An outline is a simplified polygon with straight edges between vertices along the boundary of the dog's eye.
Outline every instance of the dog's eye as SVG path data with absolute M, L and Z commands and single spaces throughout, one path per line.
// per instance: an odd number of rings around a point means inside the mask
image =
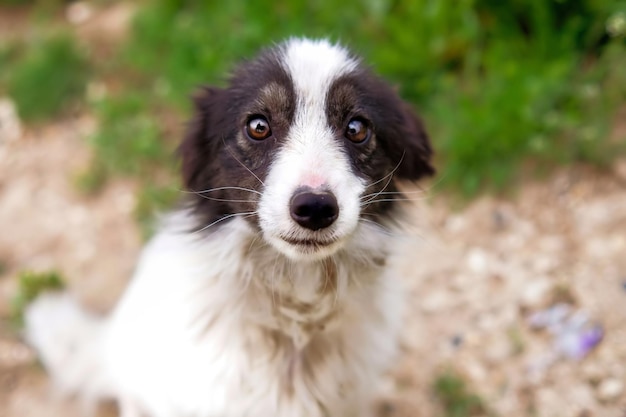
M 249 138 L 256 140 L 262 140 L 266 139 L 271 135 L 271 131 L 269 123 L 266 119 L 260 116 L 255 116 L 249 120 L 246 127 L 246 132 Z
M 371 131 L 364 121 L 357 119 L 352 119 L 348 124 L 345 133 L 345 137 L 351 141 L 355 143 L 362 143 L 369 139 L 371 135 Z

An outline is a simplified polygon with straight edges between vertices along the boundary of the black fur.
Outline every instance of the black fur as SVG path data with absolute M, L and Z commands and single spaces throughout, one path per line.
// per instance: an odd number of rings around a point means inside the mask
M 240 66 L 225 89 L 205 88 L 195 98 L 195 116 L 180 147 L 184 185 L 196 194 L 191 203 L 200 217 L 200 227 L 217 221 L 233 213 L 255 212 L 259 194 L 237 189 L 214 189 L 225 187 L 236 187 L 262 191 L 264 181 L 271 166 L 272 158 L 288 135 L 296 107 L 296 96 L 290 76 L 281 65 L 280 48 L 263 53 L 259 57 Z M 327 121 L 350 158 L 354 174 L 360 176 L 373 185 L 366 190 L 368 194 L 380 191 L 396 191 L 395 178 L 414 180 L 433 174 L 434 170 L 431 164 L 432 150 L 421 121 L 385 82 L 363 67 L 336 79 L 327 94 Z M 252 141 L 243 133 L 247 122 L 254 115 L 261 115 L 269 121 L 273 135 L 264 141 Z M 360 118 L 372 129 L 373 135 L 366 143 L 356 144 L 347 140 L 344 135 L 347 124 L 354 117 Z M 387 201 L 366 205 L 362 215 L 378 215 L 392 208 L 393 202 Z M 258 228 L 258 218 L 251 214 L 247 219 Z

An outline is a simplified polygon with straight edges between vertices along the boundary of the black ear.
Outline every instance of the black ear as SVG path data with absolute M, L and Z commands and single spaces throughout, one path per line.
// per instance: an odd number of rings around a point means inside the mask
M 408 103 L 402 100 L 395 90 L 388 85 L 385 81 L 370 74 L 356 79 L 360 84 L 359 90 L 364 91 L 369 112 L 374 122 L 377 141 L 390 159 L 393 166 L 397 166 L 395 177 L 406 180 L 417 180 L 423 177 L 433 175 L 435 170 L 431 163 L 433 152 L 429 139 L 422 122 Z M 359 82 L 362 78 L 366 82 Z
M 410 106 L 404 102 L 400 102 L 399 109 L 399 118 L 401 121 L 397 128 L 393 138 L 388 145 L 390 152 L 395 155 L 396 160 L 401 161 L 396 174 L 399 178 L 409 180 L 417 180 L 423 177 L 434 175 L 435 170 L 431 163 L 433 152 L 428 135 L 425 130 L 423 123 Z
M 207 163 L 215 156 L 219 143 L 215 140 L 211 140 L 211 126 L 215 124 L 216 112 L 223 90 L 215 88 L 205 87 L 193 96 L 194 110 L 194 115 L 189 123 L 184 139 L 178 149 L 178 154 L 181 159 L 182 177 L 184 186 L 190 190 L 198 190 L 204 186 L 205 177 L 211 173 L 207 173 Z

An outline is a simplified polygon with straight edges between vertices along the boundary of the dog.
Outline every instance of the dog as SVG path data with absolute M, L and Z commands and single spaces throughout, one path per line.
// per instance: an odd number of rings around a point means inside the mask
M 369 415 L 376 382 L 392 360 L 401 323 L 403 297 L 398 278 L 391 275 L 388 260 L 394 246 L 401 194 L 397 181 L 414 181 L 433 174 L 431 145 L 421 121 L 393 89 L 342 46 L 323 40 L 293 38 L 273 47 L 235 69 L 226 88 L 204 88 L 194 97 L 195 115 L 179 148 L 186 197 L 177 211 L 165 217 L 160 230 L 146 246 L 128 288 L 111 315 L 103 319 L 85 311 L 67 294 L 41 294 L 26 311 L 26 339 L 34 346 L 57 386 L 90 401 L 111 398 L 117 400 L 122 417 L 324 417 L 358 417 Z

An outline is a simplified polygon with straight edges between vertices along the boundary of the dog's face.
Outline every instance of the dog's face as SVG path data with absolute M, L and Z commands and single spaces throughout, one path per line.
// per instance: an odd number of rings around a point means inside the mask
M 373 75 L 343 48 L 326 42 L 296 39 L 289 41 L 241 66 L 225 89 L 206 88 L 196 99 L 197 115 L 181 148 L 183 174 L 186 187 L 197 194 L 193 204 L 202 221 L 201 227 L 208 231 L 237 216 L 245 217 L 270 245 L 290 258 L 298 260 L 316 260 L 332 255 L 344 246 L 362 221 L 379 222 L 395 203 L 396 179 L 414 180 L 434 172 L 430 162 L 432 151 L 422 125 L 409 108 L 384 82 Z

